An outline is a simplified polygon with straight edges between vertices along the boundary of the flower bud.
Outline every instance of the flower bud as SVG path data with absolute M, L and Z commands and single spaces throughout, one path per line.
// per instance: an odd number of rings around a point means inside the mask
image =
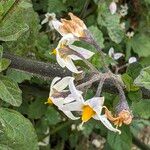
M 109 4 L 109 9 L 112 15 L 116 13 L 117 9 L 117 6 L 115 2 L 111 2 L 110 6 Z

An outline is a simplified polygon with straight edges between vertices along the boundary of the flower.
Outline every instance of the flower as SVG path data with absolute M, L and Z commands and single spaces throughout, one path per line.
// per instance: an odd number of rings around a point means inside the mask
M 83 71 L 78 71 L 72 60 L 82 60 L 81 56 L 82 57 L 86 59 L 88 59 L 94 55 L 94 53 L 89 51 L 90 50 L 83 49 L 85 48 L 78 47 L 74 45 L 71 44 L 74 42 L 74 36 L 71 34 L 67 34 L 66 36 L 62 37 L 62 38 L 59 42 L 58 46 L 56 48 L 52 53 L 54 53 L 56 55 L 56 59 L 58 63 L 62 68 L 67 67 L 71 72 L 76 73 L 80 73 Z
M 113 114 L 112 116 L 111 111 L 109 111 L 107 107 L 104 106 L 105 110 L 105 114 L 110 121 L 114 123 L 114 125 L 118 126 L 116 127 L 120 126 L 118 127 L 122 126 L 123 123 L 127 125 L 129 125 L 132 121 L 132 117 L 131 113 L 127 110 L 124 110 L 124 109 L 121 111 L 119 113 L 117 117 L 113 117 Z
M 108 55 L 114 59 L 117 60 L 123 56 L 125 55 L 122 53 L 116 53 L 114 52 L 114 48 L 112 46 L 109 50 Z
M 85 34 L 85 30 L 87 30 L 87 28 L 83 21 L 79 18 L 71 13 L 68 13 L 68 15 L 69 15 L 71 19 L 70 20 L 62 19 L 60 20 L 62 21 L 60 21 L 56 19 L 56 15 L 53 13 L 47 13 L 45 16 L 47 17 L 42 21 L 41 25 L 42 24 L 49 22 L 49 26 L 52 28 L 54 28 L 63 36 L 65 36 L 67 34 L 72 34 L 75 38 L 76 36 L 76 41 L 77 39 L 77 38 L 84 37 L 86 33 Z
M 136 57 L 130 57 L 128 61 L 129 64 L 133 63 L 137 61 Z
M 120 11 L 120 15 L 123 17 L 127 15 L 128 13 L 128 7 L 126 2 L 125 5 L 121 5 L 120 7 L 121 7 Z
M 60 29 L 58 32 L 60 32 L 60 34 L 66 34 L 70 33 L 74 35 L 74 36 L 79 38 L 80 37 L 84 37 L 85 35 L 85 30 L 87 30 L 87 28 L 83 21 L 79 18 L 71 13 L 68 13 L 69 17 L 70 15 L 71 20 L 61 19 L 62 26 L 61 24 Z
M 94 139 L 93 138 L 92 143 L 96 148 L 100 148 L 101 144 L 101 143 L 98 139 Z
M 52 82 L 50 87 L 50 91 L 48 101 L 44 104 L 52 104 L 56 105 L 60 110 L 63 105 L 64 101 L 67 102 L 71 101 L 72 100 L 73 100 L 71 96 L 68 96 L 68 93 L 66 93 L 70 91 L 66 90 L 65 90 L 69 83 L 71 78 L 73 78 L 68 76 L 61 79 L 60 77 L 55 77 Z M 65 115 L 72 119 L 73 120 L 79 119 L 79 118 L 72 115 L 73 114 L 68 111 L 64 111 Z M 67 97 L 69 98 L 66 98 Z
M 127 32 L 126 35 L 129 39 L 133 37 L 134 35 L 134 31 L 130 31 L 132 32 Z
M 57 20 L 56 18 L 56 14 L 54 13 L 46 13 L 45 15 L 45 19 L 40 23 L 43 24 L 44 24 L 48 22 L 49 25 L 51 29 L 54 29 L 53 22 Z
M 61 109 L 64 113 L 64 111 L 69 111 L 71 113 L 75 111 L 77 111 L 81 112 L 81 116 L 82 124 L 88 121 L 92 118 L 97 119 L 95 120 L 100 120 L 108 129 L 112 131 L 121 133 L 121 131 L 113 127 L 109 121 L 107 120 L 106 115 L 101 115 L 102 110 L 104 101 L 104 97 L 94 97 L 86 101 L 85 102 L 82 96 L 82 93 L 76 89 L 74 84 L 74 80 L 72 77 L 69 83 L 69 89 L 71 93 L 71 97 L 74 97 L 74 100 L 70 101 L 69 103 L 67 102 L 64 103 Z
M 109 9 L 112 15 L 116 13 L 117 9 L 117 6 L 115 2 L 111 2 L 109 6 Z

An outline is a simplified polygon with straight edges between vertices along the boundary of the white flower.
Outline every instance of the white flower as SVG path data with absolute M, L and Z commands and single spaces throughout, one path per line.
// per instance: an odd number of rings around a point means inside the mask
M 99 148 L 101 146 L 101 142 L 97 139 L 93 139 L 92 142 L 93 145 L 97 148 Z
M 117 60 L 123 56 L 125 55 L 122 53 L 116 53 L 114 52 L 114 48 L 112 46 L 109 50 L 108 55 L 114 59 Z
M 63 94 L 69 91 L 67 90 L 65 90 L 69 83 L 72 77 L 68 77 L 70 76 L 66 77 L 65 77 L 61 79 L 60 77 L 55 77 L 52 82 L 50 87 L 50 91 L 48 101 L 45 103 L 52 104 L 53 104 L 57 106 L 59 110 L 60 109 L 61 111 L 61 107 L 63 106 L 64 101 L 67 102 L 74 100 L 72 98 L 72 97 L 65 98 L 68 97 L 63 95 Z M 67 116 L 73 120 L 79 119 L 79 117 L 76 117 L 72 115 L 73 114 L 69 112 L 71 111 L 63 111 L 66 116 Z
M 111 2 L 110 6 L 109 4 L 109 9 L 112 15 L 116 13 L 117 9 L 117 6 L 115 2 Z
M 130 57 L 128 61 L 129 64 L 133 63 L 137 61 L 136 57 Z
M 59 43 L 57 47 L 53 52 L 55 55 L 56 53 L 56 59 L 58 63 L 62 68 L 66 67 L 72 72 L 76 73 L 80 73 L 83 71 L 78 71 L 76 67 L 73 62 L 73 60 L 81 60 L 83 59 L 79 56 L 77 55 L 80 55 L 86 59 L 88 59 L 94 55 L 94 53 L 90 51 L 80 47 L 74 46 L 76 45 L 71 45 L 74 41 L 74 36 L 71 34 L 67 34 L 66 36 L 62 37 L 62 38 L 59 42 Z
M 51 29 L 54 29 L 53 23 L 54 19 L 56 22 L 57 18 L 56 20 L 56 14 L 54 13 L 46 13 L 45 15 L 45 19 L 40 23 L 43 24 L 48 23 Z
M 128 38 L 132 38 L 134 36 L 134 32 L 132 30 L 131 32 L 127 32 L 126 35 Z
M 121 7 L 120 11 L 120 15 L 123 17 L 127 15 L 128 13 L 128 8 L 127 3 L 124 5 L 119 6 Z
M 74 97 L 75 100 L 73 100 L 68 103 L 69 102 L 64 103 L 62 108 L 60 109 L 64 112 L 65 111 L 70 111 L 70 113 L 75 111 L 79 112 L 78 111 L 82 113 L 81 117 L 82 121 L 82 125 L 85 121 L 86 122 L 92 118 L 97 119 L 95 120 L 100 120 L 108 129 L 114 132 L 118 132 L 121 133 L 120 130 L 117 129 L 113 127 L 109 121 L 107 119 L 106 115 L 101 115 L 101 113 L 103 106 L 104 101 L 104 97 L 94 97 L 86 101 L 85 102 L 82 96 L 81 92 L 80 92 L 76 89 L 73 81 L 75 80 L 72 78 L 69 83 L 69 89 L 71 93 L 71 96 Z

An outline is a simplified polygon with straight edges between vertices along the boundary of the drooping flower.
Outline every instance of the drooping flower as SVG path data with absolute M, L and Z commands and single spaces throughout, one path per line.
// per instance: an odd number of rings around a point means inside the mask
M 70 113 L 75 112 L 81 112 L 81 116 L 82 124 L 86 122 L 92 118 L 97 119 L 95 120 L 100 120 L 108 129 L 114 132 L 118 132 L 121 133 L 120 130 L 117 129 L 113 127 L 109 121 L 107 119 L 106 115 L 101 115 L 104 101 L 104 97 L 94 97 L 86 101 L 85 102 L 82 96 L 81 92 L 80 92 L 76 89 L 73 81 L 75 80 L 72 78 L 69 83 L 69 89 L 71 93 L 71 96 L 74 97 L 75 100 L 68 102 L 70 103 L 66 102 L 64 103 L 62 108 L 60 109 L 63 111 L 70 111 Z
M 125 5 L 122 5 L 120 6 L 121 8 L 119 12 L 122 17 L 126 16 L 128 13 L 128 6 L 126 2 Z
M 56 15 L 53 13 L 49 14 L 51 13 L 47 13 L 45 16 L 47 17 L 42 21 L 42 25 L 43 24 L 47 22 L 49 23 L 50 27 L 54 28 L 63 36 L 65 36 L 67 34 L 72 34 L 75 38 L 76 36 L 76 41 L 77 39 L 77 38 L 84 37 L 85 35 L 85 30 L 87 30 L 87 28 L 83 21 L 79 18 L 71 13 L 68 13 L 68 15 L 69 15 L 71 19 L 70 20 L 62 19 L 60 20 L 62 21 L 60 21 L 56 19 Z
M 52 82 L 50 88 L 49 98 L 48 99 L 46 103 L 44 104 L 52 104 L 56 105 L 61 111 L 61 107 L 63 106 L 64 101 L 68 102 L 74 100 L 70 98 L 73 98 L 71 97 L 65 98 L 68 96 L 68 92 L 70 91 L 66 90 L 65 90 L 69 83 L 72 77 L 68 77 L 70 76 L 66 77 L 65 77 L 61 79 L 60 77 L 55 77 Z M 72 119 L 73 120 L 79 119 L 79 117 L 76 117 L 72 115 L 73 114 L 69 112 L 71 111 L 64 111 L 65 115 Z
M 132 121 L 133 116 L 132 115 L 128 110 L 123 110 L 120 112 L 119 113 L 116 117 L 113 117 L 112 112 L 111 114 L 111 110 L 110 112 L 107 107 L 103 107 L 105 108 L 105 114 L 110 121 L 114 123 L 114 125 L 116 125 L 118 127 L 122 126 L 122 124 L 124 124 L 129 125 Z
M 122 53 L 116 53 L 114 52 L 114 48 L 112 46 L 109 50 L 108 55 L 114 59 L 117 60 L 123 56 L 125 55 Z
M 74 36 L 71 34 L 67 34 L 66 36 L 62 37 L 62 38 L 59 42 L 58 46 L 56 48 L 52 53 L 54 53 L 56 55 L 56 59 L 58 63 L 62 68 L 67 67 L 71 72 L 76 73 L 80 73 L 83 71 L 78 71 L 76 67 L 73 62 L 73 60 L 82 60 L 81 56 L 86 59 L 88 59 L 94 55 L 94 53 L 90 51 L 80 47 L 78 47 L 74 45 L 71 44 L 74 42 Z
M 117 6 L 115 2 L 111 2 L 109 6 L 109 9 L 112 15 L 116 13 L 117 9 Z

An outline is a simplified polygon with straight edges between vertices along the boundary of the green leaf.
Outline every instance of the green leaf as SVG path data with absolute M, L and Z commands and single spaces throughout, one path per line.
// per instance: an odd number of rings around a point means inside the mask
M 102 49 L 103 47 L 104 49 L 104 42 L 103 33 L 100 31 L 102 30 L 100 30 L 95 26 L 90 26 L 89 29 L 96 40 Z
M 62 1 L 63 0 L 49 0 L 48 3 L 48 12 L 55 12 L 53 13 L 64 11 L 66 10 L 66 8 Z
M 108 8 L 110 7 L 105 3 L 107 2 L 101 2 L 98 9 L 98 16 L 97 21 L 100 26 L 105 26 L 107 28 L 109 36 L 111 39 L 113 41 L 118 44 L 119 43 L 121 42 L 124 36 L 123 30 L 121 29 L 120 24 L 120 16 L 117 14 L 112 15 L 109 10 Z
M 131 78 L 132 76 L 132 79 L 135 79 L 139 74 L 142 68 L 141 64 L 137 62 L 135 63 L 133 63 L 128 66 L 126 72 Z
M 3 58 L 1 59 L 0 60 L 0 72 L 1 72 L 6 69 L 7 69 L 11 62 L 9 59 Z
M 0 41 L 14 41 L 18 39 L 21 35 L 29 29 L 28 25 L 26 24 L 18 24 L 15 22 L 11 23 L 13 22 L 8 21 L 6 22 L 5 23 L 1 28 L 0 33 Z
M 129 92 L 128 95 L 129 99 L 133 102 L 137 102 L 141 100 L 142 98 L 142 93 L 139 89 L 138 91 Z
M 142 70 L 140 73 L 140 74 L 134 81 L 135 84 L 139 86 L 145 87 L 145 88 L 150 90 L 150 66 L 148 67 L 147 67 L 143 69 Z
M 150 55 L 150 49 L 149 51 L 150 47 L 150 42 L 149 41 L 150 37 L 144 34 L 136 34 L 132 39 L 132 44 L 131 42 L 132 46 L 132 47 L 135 53 L 136 53 L 141 57 L 146 57 Z
M 127 74 L 126 73 L 121 76 L 124 83 L 125 83 L 127 91 L 136 91 L 140 88 L 133 83 L 133 79 Z
M 133 114 L 138 115 L 142 118 L 149 118 L 150 116 L 150 108 L 149 110 L 150 103 L 149 99 L 145 99 L 141 100 L 141 101 L 137 103 L 135 101 L 132 105 L 132 108 Z
M 28 114 L 29 118 L 33 119 L 37 119 L 41 118 L 42 114 L 43 116 L 46 111 L 46 105 L 44 104 L 45 100 L 44 98 L 42 99 L 41 100 L 41 96 L 39 99 L 38 97 L 35 101 L 31 103 L 28 109 Z
M 0 139 L 0 149 L 3 150 L 38 150 L 38 148 L 37 137 L 34 129 L 30 121 L 23 116 L 19 113 L 13 110 L 4 108 L 0 108 L 0 132 L 1 130 Z
M 0 44 L 0 60 L 2 58 L 3 54 L 3 48 Z
M 129 127 L 125 126 L 122 128 L 121 127 L 121 131 L 122 133 L 120 135 L 116 133 L 114 133 L 110 131 L 108 133 L 107 137 L 107 141 L 110 147 L 114 150 L 130 150 L 132 145 L 132 137 Z
M 17 70 L 18 69 L 8 69 L 7 72 L 7 76 L 13 80 L 18 83 L 21 83 L 26 80 L 30 80 L 32 77 L 32 75 L 26 72 Z
M 49 125 L 54 125 L 61 121 L 61 117 L 58 111 L 57 111 L 51 106 L 50 105 L 47 109 L 46 114 L 45 112 L 45 116 L 47 120 Z
M 1 75 L 0 78 L 0 98 L 4 101 L 14 106 L 20 106 L 22 102 L 22 93 L 17 84 L 12 80 L 7 77 Z

